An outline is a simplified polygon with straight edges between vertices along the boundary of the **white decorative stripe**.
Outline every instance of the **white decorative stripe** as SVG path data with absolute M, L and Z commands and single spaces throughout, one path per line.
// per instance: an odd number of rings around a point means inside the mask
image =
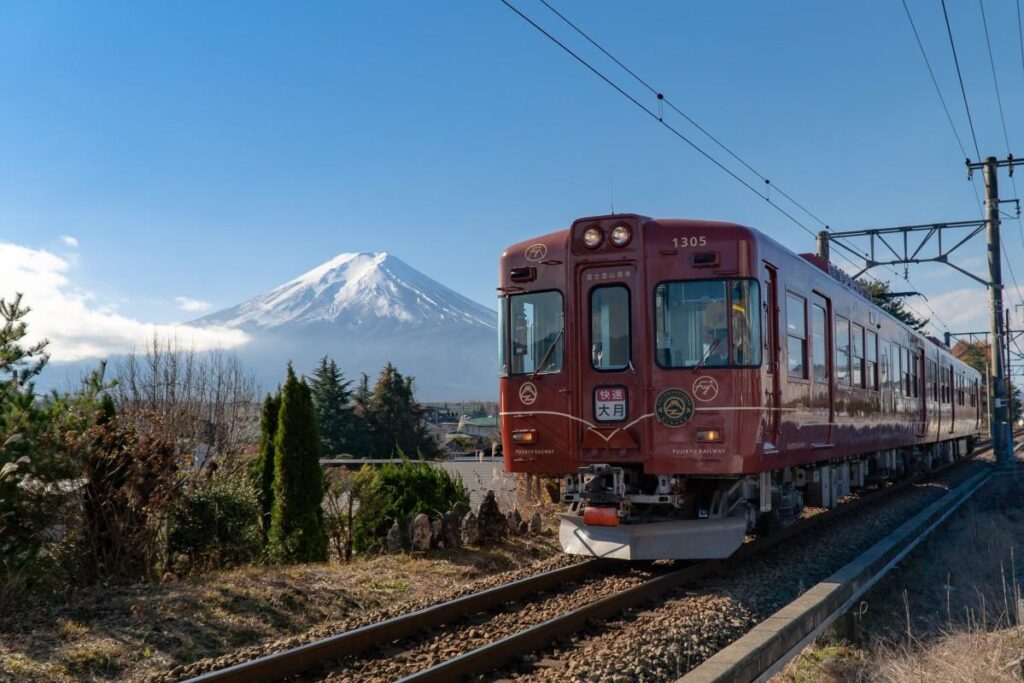
M 635 425 L 645 419 L 654 415 L 654 413 L 648 413 L 625 425 L 619 427 L 606 436 L 602 432 L 598 431 L 599 427 L 581 418 L 565 413 L 553 411 L 510 411 L 498 413 L 501 416 L 507 416 L 548 415 L 559 416 L 580 422 L 588 427 L 588 431 L 592 431 L 603 439 L 607 443 L 619 432 Z

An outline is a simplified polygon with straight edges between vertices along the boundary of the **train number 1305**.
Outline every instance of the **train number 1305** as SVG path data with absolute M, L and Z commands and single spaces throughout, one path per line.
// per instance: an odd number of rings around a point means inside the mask
M 696 236 L 692 237 L 686 237 L 674 238 L 672 239 L 674 247 L 678 248 L 699 247 L 706 246 L 707 240 L 706 236 Z

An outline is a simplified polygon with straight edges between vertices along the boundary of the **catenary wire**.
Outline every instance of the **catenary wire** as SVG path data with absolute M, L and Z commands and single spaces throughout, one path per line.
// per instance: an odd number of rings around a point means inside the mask
M 771 183 L 770 179 L 751 165 L 685 112 L 678 107 L 664 94 L 645 80 L 600 44 L 570 19 L 554 7 L 546 0 L 539 1 L 587 41 L 653 94 L 668 107 L 682 117 L 734 159 L 779 194 L 785 198 L 811 218 L 827 229 L 827 223 L 775 184 Z
M 960 87 L 975 148 L 977 159 L 981 157 L 973 121 L 970 110 L 956 50 L 945 0 L 941 0 L 942 8 L 948 35 L 958 77 Z
M 507 7 L 526 22 L 638 108 L 651 117 L 717 167 L 767 203 L 799 227 L 812 236 L 818 236 L 802 222 L 740 177 L 654 111 L 642 103 L 594 66 L 507 0 L 499 0 Z M 650 90 L 658 92 L 586 35 L 576 26 L 547 3 L 541 0 L 549 9 L 559 16 L 628 73 Z M 946 330 L 950 329 L 925 300 L 925 304 L 934 317 Z M 756 175 L 762 176 L 729 150 L 726 150 Z M 908 276 L 900 274 L 893 269 L 889 268 L 897 277 L 905 280 L 913 286 Z M 840 252 L 838 253 L 854 268 L 859 267 L 848 257 Z M 800 206 L 801 210 L 805 211 L 829 230 L 824 222 Z M 693 124 L 690 118 L 678 110 L 676 111 Z M 710 134 L 702 130 L 710 138 Z M 717 143 L 725 149 L 722 143 Z

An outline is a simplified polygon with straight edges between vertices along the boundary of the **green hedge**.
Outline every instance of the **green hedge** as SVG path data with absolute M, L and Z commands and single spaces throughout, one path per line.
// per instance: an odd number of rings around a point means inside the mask
M 397 519 L 405 532 L 408 520 L 422 512 L 435 519 L 451 508 L 457 502 L 468 503 L 468 494 L 460 478 L 441 468 L 423 461 L 404 461 L 403 464 L 388 463 L 376 470 L 366 465 L 356 474 L 353 485 L 353 492 L 359 507 L 353 519 L 353 544 L 357 552 L 371 552 L 385 548 L 388 530 Z M 403 539 L 407 540 L 407 534 L 403 533 Z
M 232 476 L 216 475 L 203 479 L 184 491 L 171 509 L 169 517 L 168 550 L 172 565 L 177 570 L 187 572 L 244 564 L 258 559 L 264 549 L 260 525 L 261 507 L 256 490 L 247 477 L 236 475 Z

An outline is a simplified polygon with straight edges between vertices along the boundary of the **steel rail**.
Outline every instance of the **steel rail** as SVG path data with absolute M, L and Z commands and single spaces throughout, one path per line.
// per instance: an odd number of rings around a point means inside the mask
M 853 609 L 864 594 L 951 515 L 996 475 L 990 469 L 978 473 L 927 507 L 845 566 L 757 625 L 750 631 L 682 677 L 677 683 L 745 683 L 749 681 L 766 681 L 818 637 L 839 618 Z
M 963 458 L 864 494 L 827 512 L 797 521 L 777 533 L 746 544 L 727 559 L 704 561 L 657 577 L 619 593 L 590 603 L 512 635 L 400 679 L 398 683 L 431 683 L 461 680 L 491 672 L 525 655 L 550 645 L 553 641 L 577 632 L 591 623 L 596 623 L 657 597 L 671 590 L 714 574 L 725 567 L 764 552 L 785 540 L 814 528 L 824 522 L 837 520 L 868 505 L 887 499 L 896 493 L 954 466 L 964 464 L 969 459 Z
M 476 613 L 486 611 L 504 604 L 575 581 L 606 566 L 612 566 L 611 562 L 593 559 L 531 576 L 425 608 L 262 657 L 188 679 L 188 683 L 233 683 L 273 681 L 303 673 L 325 662 L 360 653 L 374 646 L 409 637 L 424 629 L 432 628 L 456 621 Z
M 525 654 L 541 649 L 556 639 L 576 632 L 591 622 L 600 621 L 676 588 L 709 576 L 725 567 L 761 553 L 790 538 L 828 521 L 836 520 L 865 506 L 885 499 L 925 478 L 966 461 L 959 460 L 863 494 L 827 512 L 797 521 L 774 534 L 747 543 L 727 559 L 702 561 L 656 577 L 622 592 L 593 602 L 497 641 L 401 679 L 405 682 L 446 681 L 493 671 Z M 469 616 L 579 579 L 603 567 L 621 564 L 614 561 L 592 559 L 573 565 L 535 575 L 306 644 L 191 678 L 186 683 L 232 683 L 273 681 L 307 672 L 327 662 L 363 652 L 374 646 L 406 638 L 423 630 L 458 621 Z M 975 453 L 988 443 L 978 442 Z

